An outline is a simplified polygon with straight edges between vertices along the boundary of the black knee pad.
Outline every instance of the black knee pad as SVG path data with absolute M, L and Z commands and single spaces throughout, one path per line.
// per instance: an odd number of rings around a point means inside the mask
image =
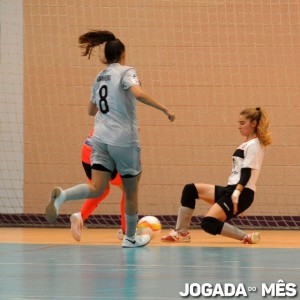
M 196 199 L 198 199 L 198 192 L 194 184 L 186 184 L 182 192 L 181 202 L 182 206 L 194 209 L 196 204 Z
M 221 233 L 224 223 L 224 222 L 218 220 L 218 219 L 211 217 L 204 217 L 201 223 L 201 226 L 204 231 L 208 233 L 213 235 L 217 235 Z

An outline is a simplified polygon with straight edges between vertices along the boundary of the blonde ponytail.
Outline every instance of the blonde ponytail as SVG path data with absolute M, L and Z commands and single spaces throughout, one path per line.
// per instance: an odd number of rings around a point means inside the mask
M 255 107 L 257 108 L 247 108 L 243 110 L 240 114 L 243 115 L 252 122 L 252 121 L 256 121 L 257 123 L 255 130 L 257 136 L 259 140 L 262 145 L 266 146 L 272 143 L 272 139 L 269 130 L 268 132 L 269 126 L 269 120 L 266 112 L 263 108 L 259 107 Z

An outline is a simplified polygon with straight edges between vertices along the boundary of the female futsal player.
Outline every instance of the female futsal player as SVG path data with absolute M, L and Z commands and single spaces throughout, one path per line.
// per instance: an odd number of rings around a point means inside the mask
M 125 195 L 126 234 L 122 243 L 123 248 L 144 247 L 150 240 L 150 235 L 135 235 L 136 230 L 138 206 L 138 188 L 141 175 L 140 150 L 136 112 L 136 100 L 162 111 L 170 121 L 175 121 L 174 113 L 147 94 L 141 87 L 137 74 L 134 68 L 125 65 L 125 45 L 109 31 L 91 31 L 79 37 L 79 43 L 84 50 L 83 55 L 89 57 L 95 47 L 99 48 L 100 59 L 102 59 L 101 45 L 104 44 L 104 56 L 107 67 L 97 75 L 93 85 L 88 111 L 90 115 L 95 116 L 94 133 L 92 137 L 92 182 L 87 184 L 80 184 L 65 190 L 58 187 L 52 190 L 50 201 L 46 208 L 45 217 L 51 223 L 55 222 L 61 205 L 66 201 L 100 197 L 108 187 L 112 172 L 117 169 L 121 176 Z
M 71 223 L 71 233 L 73 237 L 76 241 L 80 241 L 82 233 L 84 221 L 88 218 L 97 207 L 100 202 L 106 198 L 110 191 L 110 184 L 118 187 L 122 190 L 121 203 L 120 202 L 121 210 L 121 229 L 117 233 L 117 238 L 123 239 L 125 232 L 125 223 L 124 200 L 124 195 L 122 183 L 119 173 L 115 170 L 111 175 L 111 180 L 109 181 L 109 185 L 104 193 L 99 198 L 86 199 L 80 211 L 71 215 L 70 219 Z M 91 141 L 94 130 L 93 129 L 84 142 L 82 146 L 82 164 L 89 182 L 91 182 L 91 174 L 92 170 L 90 157 L 91 159 L 92 146 Z
M 176 229 L 171 231 L 167 236 L 162 237 L 162 241 L 169 242 L 189 242 L 190 238 L 189 229 L 192 216 L 196 203 L 196 199 L 204 200 L 212 205 L 202 221 L 201 225 L 204 231 L 213 235 L 220 235 L 228 237 L 251 244 L 257 243 L 260 239 L 260 233 L 255 233 L 249 234 L 225 222 L 238 215 L 250 207 L 254 199 L 254 195 L 256 188 L 256 182 L 261 168 L 265 147 L 272 142 L 270 135 L 268 131 L 269 125 L 269 121 L 265 111 L 261 107 L 244 109 L 240 114 L 238 121 L 238 128 L 245 141 L 235 151 L 232 158 L 232 172 L 230 176 L 226 187 L 201 183 L 186 184 L 182 192 L 181 203 L 178 214 Z

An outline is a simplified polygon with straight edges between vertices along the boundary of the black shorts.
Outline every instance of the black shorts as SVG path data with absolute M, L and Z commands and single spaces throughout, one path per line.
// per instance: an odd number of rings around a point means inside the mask
M 227 217 L 227 220 L 230 220 L 249 208 L 253 202 L 254 198 L 254 191 L 248 188 L 245 188 L 241 193 L 239 197 L 238 209 L 238 213 L 235 215 L 233 212 L 233 205 L 232 201 L 231 196 L 236 187 L 236 185 L 231 185 L 233 186 L 228 186 L 224 187 L 220 186 L 215 186 L 215 203 L 218 203 L 225 213 Z
M 90 181 L 92 178 L 92 167 L 91 165 L 86 163 L 82 161 L 82 164 L 85 171 L 86 175 Z M 117 175 L 117 173 L 118 173 L 116 169 L 114 169 L 111 173 L 111 179 L 109 180 L 114 180 Z M 110 172 L 109 170 L 106 171 Z M 101 169 L 99 170 L 104 170 L 102 169 Z M 96 167 L 95 169 L 97 169 Z

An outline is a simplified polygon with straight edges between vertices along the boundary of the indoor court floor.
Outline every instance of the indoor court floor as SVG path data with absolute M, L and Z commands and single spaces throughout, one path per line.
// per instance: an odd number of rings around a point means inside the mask
M 122 249 L 120 241 L 115 237 L 117 229 L 84 229 L 81 243 L 72 239 L 69 229 L 45 228 L 0 228 L 1 243 L 0 258 L 0 298 L 5 300 L 38 299 L 74 300 L 79 299 L 130 299 L 134 300 L 153 299 L 256 299 L 300 299 L 300 239 L 298 230 L 289 230 L 261 231 L 261 242 L 256 245 L 244 245 L 237 241 L 218 236 L 211 236 L 200 230 L 191 230 L 192 243 L 178 244 L 161 243 L 160 236 L 169 231 L 165 229 L 145 247 L 134 249 Z

